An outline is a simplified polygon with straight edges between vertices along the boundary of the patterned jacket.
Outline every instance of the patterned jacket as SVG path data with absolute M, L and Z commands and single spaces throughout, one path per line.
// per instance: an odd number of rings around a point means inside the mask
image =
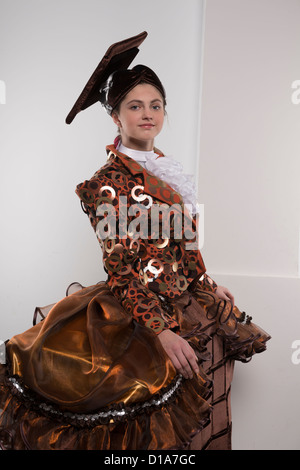
M 158 333 L 167 328 L 178 329 L 177 323 L 162 306 L 163 302 L 176 300 L 186 289 L 193 290 L 198 283 L 205 290 L 215 291 L 216 285 L 205 273 L 206 269 L 196 241 L 196 224 L 184 207 L 181 195 L 173 190 L 169 185 L 149 172 L 133 159 L 117 151 L 114 144 L 106 147 L 108 162 L 89 179 L 78 185 L 76 191 L 82 203 L 83 209 L 88 215 L 93 228 L 102 247 L 104 268 L 108 275 L 107 283 L 126 311 L 133 315 L 136 320 Z M 164 158 L 162 154 L 158 158 Z

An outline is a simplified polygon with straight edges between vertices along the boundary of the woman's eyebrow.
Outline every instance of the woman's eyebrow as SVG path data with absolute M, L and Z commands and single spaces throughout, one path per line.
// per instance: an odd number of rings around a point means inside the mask
M 126 104 L 137 103 L 143 103 L 143 101 L 138 99 L 134 99 L 130 101 Z M 151 100 L 150 104 L 151 103 L 157 102 L 157 101 L 162 103 L 162 100 L 158 98 Z
M 136 99 L 134 99 L 130 101 L 126 104 L 130 104 L 134 102 L 135 103 L 143 103 L 143 101 Z

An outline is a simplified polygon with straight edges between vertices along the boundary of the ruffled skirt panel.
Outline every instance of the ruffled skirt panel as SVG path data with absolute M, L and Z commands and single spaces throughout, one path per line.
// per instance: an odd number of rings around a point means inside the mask
M 216 295 L 199 290 L 184 293 L 176 303 L 167 306 L 181 326 L 181 334 L 190 342 L 199 359 L 200 373 L 187 381 L 177 373 L 154 332 L 136 322 L 122 308 L 104 281 L 86 288 L 75 284 L 75 292 L 48 308 L 35 310 L 41 313 L 42 320 L 24 333 L 15 336 L 6 343 L 7 365 L 0 365 L 0 445 L 2 449 L 63 450 L 149 450 L 230 448 L 231 423 L 230 404 L 230 389 L 234 360 L 249 361 L 254 353 L 263 351 L 269 336 L 226 302 L 221 302 Z
M 207 400 L 211 408 L 210 420 L 207 426 L 193 438 L 189 446 L 190 450 L 231 450 L 232 421 L 231 414 L 231 383 L 233 378 L 234 366 L 234 361 L 249 362 L 255 354 L 265 351 L 267 341 L 271 338 L 266 332 L 252 322 L 251 318 L 230 303 L 219 299 L 217 295 L 197 288 L 192 294 L 188 291 L 181 296 L 180 300 L 174 307 L 175 316 L 180 325 L 181 335 L 187 339 L 194 348 L 197 355 L 203 371 L 212 384 L 211 393 Z

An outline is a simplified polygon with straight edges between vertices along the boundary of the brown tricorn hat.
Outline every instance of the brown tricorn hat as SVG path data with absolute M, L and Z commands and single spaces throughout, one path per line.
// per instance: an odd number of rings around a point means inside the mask
M 152 70 L 144 66 L 136 66 L 131 73 L 123 75 L 129 66 L 139 52 L 138 46 L 142 43 L 147 36 L 147 32 L 143 32 L 138 35 L 121 41 L 110 46 L 85 86 L 66 119 L 66 123 L 70 124 L 78 113 L 99 101 L 105 107 L 109 114 L 122 98 L 132 88 L 140 81 L 144 81 L 152 84 L 158 88 L 165 98 L 164 90 L 158 78 Z M 116 87 L 111 86 L 116 82 Z M 122 72 L 118 75 L 121 70 Z

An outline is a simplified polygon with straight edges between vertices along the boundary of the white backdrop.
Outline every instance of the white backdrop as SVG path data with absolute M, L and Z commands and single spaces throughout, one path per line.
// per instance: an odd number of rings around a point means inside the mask
M 292 82 L 300 78 L 298 24 L 300 0 L 187 0 L 152 0 L 151 4 L 141 0 L 52 0 L 0 0 L 0 66 L 1 268 L 0 339 L 4 340 L 30 327 L 35 306 L 48 304 L 63 297 L 66 285 L 76 280 L 88 286 L 104 278 L 98 242 L 74 192 L 76 184 L 91 176 L 105 161 L 105 145 L 113 141 L 115 129 L 108 115 L 96 105 L 77 116 L 70 127 L 63 121 L 109 44 L 146 30 L 149 34 L 133 64 L 145 63 L 156 70 L 166 88 L 168 97 L 168 120 L 156 145 L 182 162 L 189 173 L 198 174 L 199 202 L 205 204 L 205 236 L 203 253 L 209 273 L 221 284 L 227 285 L 234 293 L 238 304 L 273 336 L 267 352 L 245 365 L 237 364 L 233 388 L 233 449 L 300 449 L 298 428 L 299 416 L 300 365 L 291 362 L 293 340 L 300 339 L 299 306 L 300 302 L 299 257 L 299 152 L 300 106 L 291 102 Z

